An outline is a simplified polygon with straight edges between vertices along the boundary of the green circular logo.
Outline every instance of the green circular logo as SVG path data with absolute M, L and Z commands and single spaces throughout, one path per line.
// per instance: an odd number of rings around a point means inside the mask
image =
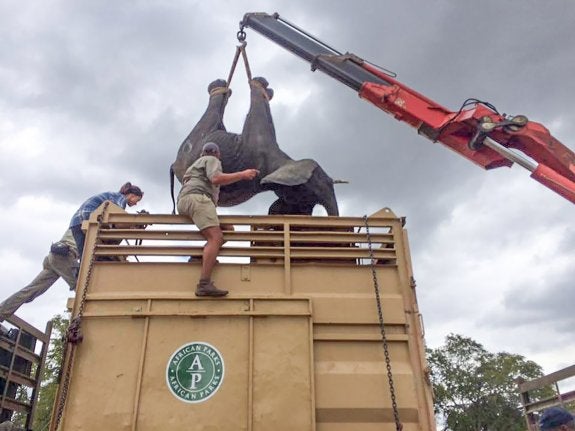
M 173 353 L 168 362 L 166 372 L 166 380 L 168 387 L 174 396 L 185 402 L 192 403 L 199 403 L 206 400 L 215 394 L 221 385 L 224 378 L 224 363 L 223 358 L 219 351 L 213 346 L 204 342 L 194 342 L 183 345 Z

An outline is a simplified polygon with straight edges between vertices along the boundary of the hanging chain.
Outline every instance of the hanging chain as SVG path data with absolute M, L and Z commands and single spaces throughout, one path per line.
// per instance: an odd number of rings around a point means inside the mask
M 66 370 L 63 376 L 62 388 L 58 404 L 56 419 L 54 430 L 58 429 L 61 420 L 68 393 L 73 360 L 75 355 L 76 346 L 83 340 L 83 335 L 81 329 L 82 318 L 86 302 L 88 287 L 92 277 L 94 265 L 96 258 L 97 239 L 98 239 L 103 222 L 104 217 L 108 208 L 110 201 L 105 201 L 102 213 L 98 215 L 97 220 L 98 221 L 95 241 L 93 246 L 88 269 L 83 289 L 80 303 L 77 315 L 70 323 L 67 331 L 66 338 L 67 343 L 65 347 L 70 349 L 70 352 L 67 363 Z M 82 253 L 81 249 L 78 253 Z
M 98 239 L 105 215 L 108 208 L 110 202 L 106 201 L 103 208 L 102 213 L 98 215 L 97 220 L 97 225 L 96 238 L 93 245 L 92 252 L 90 257 L 90 261 L 85 281 L 80 304 L 76 318 L 74 320 L 78 320 L 80 325 L 83 314 L 85 306 L 88 287 L 91 281 L 92 276 L 94 267 L 94 263 L 96 260 L 96 250 L 98 243 L 97 239 Z
M 237 33 L 237 38 L 239 42 L 244 42 L 246 38 L 246 34 L 244 30 L 244 26 L 241 26 L 240 30 Z
M 387 371 L 387 374 L 389 385 L 396 431 L 402 431 L 402 425 L 400 421 L 395 392 L 388 344 L 386 335 L 380 294 L 375 265 L 375 261 L 369 228 L 367 215 L 364 215 L 364 222 L 366 230 L 370 262 L 377 307 L 380 329 L 382 340 Z
M 68 393 L 70 378 L 71 370 L 75 352 L 75 345 L 71 345 L 69 342 L 65 348 L 64 355 L 64 359 L 66 359 L 66 351 L 68 346 L 71 346 L 70 350 L 70 354 L 68 357 L 67 366 L 63 378 L 62 387 L 59 400 L 58 401 L 58 407 L 57 409 L 55 425 L 52 429 L 57 430 L 59 426 L 63 412 L 66 398 Z

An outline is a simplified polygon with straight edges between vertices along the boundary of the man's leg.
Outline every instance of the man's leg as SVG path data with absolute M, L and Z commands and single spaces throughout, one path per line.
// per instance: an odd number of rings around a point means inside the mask
M 212 227 L 208 227 L 201 231 L 202 235 L 206 238 L 207 242 L 203 250 L 202 264 L 201 277 L 199 278 L 206 280 L 211 280 L 211 274 L 216 263 L 217 257 L 223 243 L 223 236 L 221 228 L 217 225 Z
M 0 306 L 0 319 L 4 320 L 9 317 L 23 304 L 32 301 L 50 288 L 59 278 L 58 274 L 51 269 L 49 265 L 48 257 L 45 257 L 43 265 L 43 269 L 35 278 L 31 283 L 5 300 Z
M 224 242 L 221 228 L 218 226 L 213 226 L 201 230 L 201 234 L 205 237 L 207 242 L 203 249 L 202 266 L 201 274 L 196 293 L 197 296 L 223 296 L 227 295 L 228 291 L 216 288 L 211 280 L 213 269 L 216 263 L 218 254 Z
M 227 295 L 228 291 L 216 288 L 211 280 L 213 269 L 217 261 L 217 256 L 224 241 L 215 206 L 211 200 L 206 196 L 192 194 L 179 197 L 177 205 L 178 213 L 187 215 L 198 227 L 202 235 L 207 241 L 203 250 L 201 277 L 195 292 L 196 296 L 212 296 L 214 297 Z
M 76 288 L 78 273 L 79 268 L 77 259 L 72 255 L 64 256 L 60 256 L 50 253 L 48 256 L 48 258 L 51 269 L 64 279 L 69 286 L 71 291 L 75 290 Z

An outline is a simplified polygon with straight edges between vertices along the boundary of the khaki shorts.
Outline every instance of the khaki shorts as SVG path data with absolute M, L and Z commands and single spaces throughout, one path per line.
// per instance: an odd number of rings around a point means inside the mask
M 219 221 L 216 209 L 216 207 L 209 196 L 198 194 L 183 195 L 178 201 L 177 206 L 178 213 L 180 214 L 189 216 L 200 231 L 209 227 L 219 226 Z

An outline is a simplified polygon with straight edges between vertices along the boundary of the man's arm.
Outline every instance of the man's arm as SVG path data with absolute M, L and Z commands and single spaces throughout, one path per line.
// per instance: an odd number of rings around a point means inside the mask
M 218 173 L 214 175 L 209 180 L 215 185 L 225 186 L 239 181 L 246 180 L 251 180 L 259 174 L 259 170 L 255 169 L 247 169 L 242 171 L 231 173 Z

